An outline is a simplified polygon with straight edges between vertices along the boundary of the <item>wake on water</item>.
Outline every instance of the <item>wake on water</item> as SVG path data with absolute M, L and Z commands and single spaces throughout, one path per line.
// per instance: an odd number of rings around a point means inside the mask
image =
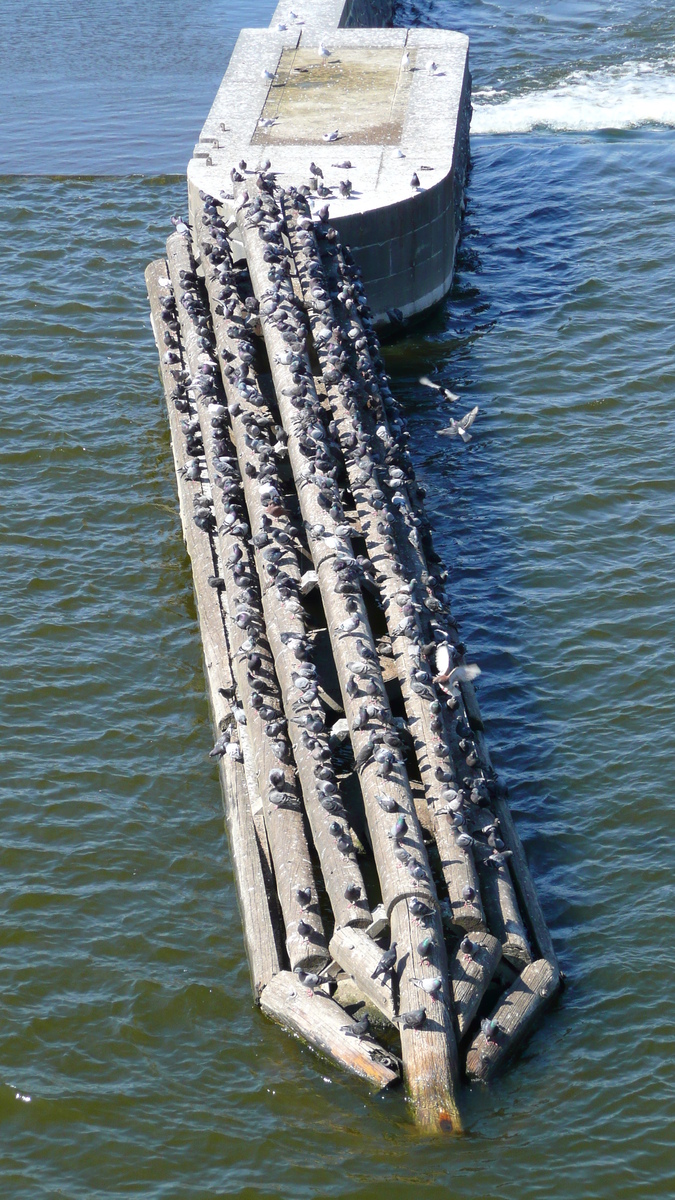
M 595 71 L 575 71 L 552 87 L 502 99 L 504 93 L 491 88 L 473 93 L 472 134 L 500 134 L 526 132 L 538 128 L 566 131 L 626 129 L 646 124 L 675 126 L 675 61 L 662 60 L 655 63 L 629 62 Z

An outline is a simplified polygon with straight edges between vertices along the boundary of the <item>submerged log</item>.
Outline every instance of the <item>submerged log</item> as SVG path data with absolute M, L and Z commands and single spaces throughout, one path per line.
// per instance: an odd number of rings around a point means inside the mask
M 255 773 L 263 803 L 263 813 L 274 867 L 275 879 L 286 931 L 286 946 L 292 968 L 318 966 L 329 960 L 295 772 L 285 752 L 283 733 L 274 738 L 265 731 L 270 722 L 285 716 L 265 631 L 254 564 L 249 550 L 249 522 L 232 521 L 213 467 L 216 456 L 213 418 L 222 429 L 222 415 L 213 411 L 219 407 L 212 374 L 208 390 L 199 385 L 200 369 L 209 358 L 196 318 L 202 307 L 198 288 L 194 281 L 194 267 L 185 235 L 175 233 L 167 241 L 169 272 L 177 302 L 182 339 L 201 428 L 211 484 L 214 519 L 218 532 L 221 560 L 224 564 L 223 591 L 227 601 L 226 621 L 238 694 L 242 706 L 240 720 L 246 726 L 247 740 L 241 742 L 245 756 L 250 741 L 251 762 L 248 773 Z M 308 889 L 313 901 L 308 908 L 299 897 L 299 892 Z M 240 570 L 237 575 L 230 569 L 235 563 Z M 255 669 L 249 655 L 257 654 Z
M 522 1042 L 546 1007 L 552 1002 L 560 987 L 560 977 L 555 965 L 545 959 L 538 959 L 525 967 L 522 973 L 500 1000 L 484 1027 L 471 1044 L 467 1054 L 466 1069 L 469 1079 L 485 1082 L 490 1079 Z
M 283 944 L 279 909 L 272 876 L 264 825 L 256 829 L 242 764 L 226 756 L 220 765 L 224 813 L 254 998 L 258 1001 L 262 990 L 283 965 Z M 164 361 L 162 336 L 165 328 L 159 298 L 169 294 L 166 260 L 159 260 L 147 266 L 146 277 L 153 329 L 160 356 L 160 373 L 168 411 L 183 533 L 191 563 L 203 644 L 208 694 L 216 728 L 229 716 L 230 708 L 222 690 L 231 693 L 232 682 L 225 628 L 218 592 L 208 586 L 208 577 L 214 572 L 215 549 L 208 539 L 191 521 L 192 496 L 201 489 L 201 482 L 186 479 L 185 470 L 187 460 L 177 412 L 172 400 L 175 384 L 170 364 Z
M 366 1035 L 362 1037 L 350 1036 L 345 1030 L 354 1029 L 356 1022 L 336 1003 L 320 991 L 309 991 L 291 972 L 281 971 L 264 989 L 261 996 L 261 1010 L 293 1033 L 299 1036 L 322 1055 L 330 1059 L 339 1066 L 364 1080 L 379 1091 L 397 1082 L 399 1077 L 395 1059 L 386 1053 L 373 1037 Z
M 449 965 L 451 993 L 453 998 L 454 1012 L 460 1040 L 465 1036 L 477 1012 L 488 986 L 492 979 L 501 957 L 501 945 L 497 938 L 488 933 L 479 931 L 469 936 L 473 948 L 467 951 L 460 945 L 451 956 Z

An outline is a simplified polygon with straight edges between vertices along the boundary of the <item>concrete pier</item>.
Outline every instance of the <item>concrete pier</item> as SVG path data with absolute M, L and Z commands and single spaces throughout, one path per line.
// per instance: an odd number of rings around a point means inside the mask
M 243 29 L 187 170 L 191 215 L 198 210 L 200 191 L 221 199 L 234 227 L 232 169 L 243 161 L 252 173 L 269 160 L 281 187 L 306 185 L 314 190 L 310 197 L 315 211 L 328 203 L 331 220 L 359 263 L 377 324 L 397 323 L 396 309 L 407 319 L 439 302 L 451 286 L 469 144 L 470 84 L 467 37 L 454 31 L 378 28 L 392 15 L 387 0 L 321 0 L 308 8 L 282 0 L 268 29 Z M 352 182 L 350 195 L 341 194 L 340 183 Z M 311 173 L 311 162 L 320 168 L 324 178 Z M 354 28 L 367 20 L 376 27 Z

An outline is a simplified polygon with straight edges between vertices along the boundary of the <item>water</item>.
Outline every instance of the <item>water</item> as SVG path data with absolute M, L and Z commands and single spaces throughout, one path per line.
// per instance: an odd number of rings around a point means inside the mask
M 199 3 L 188 13 L 147 4 L 50 5 L 6 5 L 0 95 L 20 98 L 5 126 L 0 206 L 3 247 L 2 630 L 2 911 L 0 1081 L 2 1195 L 11 1198 L 321 1198 L 465 1200 L 519 1196 L 527 1200 L 622 1200 L 673 1195 L 672 834 L 675 608 L 675 502 L 672 488 L 675 157 L 667 99 L 675 40 L 672 13 L 658 4 L 430 4 L 400 19 L 457 27 L 471 34 L 477 129 L 457 283 L 441 314 L 387 354 L 398 392 L 409 408 L 415 451 L 451 573 L 454 606 L 472 652 L 483 667 L 480 694 L 495 758 L 505 777 L 570 986 L 516 1067 L 489 1091 L 467 1098 L 465 1140 L 421 1144 L 395 1095 L 377 1101 L 271 1026 L 252 1008 L 211 744 L 189 570 L 182 544 L 142 277 L 185 193 L 181 172 L 240 23 L 266 24 L 271 7 Z M 447 411 L 416 379 L 430 370 L 482 409 L 468 448 L 435 437 Z M 649 122 L 624 128 L 627 87 L 636 95 Z M 47 137 L 37 137 L 39 109 L 48 110 Z M 589 120 L 589 95 L 606 115 Z M 198 39 L 198 20 L 207 20 L 212 37 Z

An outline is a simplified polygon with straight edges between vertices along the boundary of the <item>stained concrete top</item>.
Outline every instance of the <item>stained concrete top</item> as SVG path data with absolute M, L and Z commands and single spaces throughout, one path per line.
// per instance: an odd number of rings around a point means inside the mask
M 329 199 L 331 219 L 393 205 L 434 187 L 451 172 L 457 127 L 468 74 L 468 37 L 453 31 L 418 29 L 333 29 L 318 39 L 307 37 L 303 26 L 295 24 L 284 29 L 243 30 L 187 171 L 191 186 L 227 199 L 232 190 L 229 170 L 243 160 L 254 170 L 269 159 L 281 185 L 309 183 L 311 161 L 322 167 L 325 185 L 337 189 Z M 341 178 L 353 182 L 352 196 L 344 199 L 337 190 Z M 418 174 L 420 191 L 411 186 L 413 171 Z M 337 130 L 337 139 L 328 143 L 324 138 Z M 321 42 L 329 54 L 319 54 Z

